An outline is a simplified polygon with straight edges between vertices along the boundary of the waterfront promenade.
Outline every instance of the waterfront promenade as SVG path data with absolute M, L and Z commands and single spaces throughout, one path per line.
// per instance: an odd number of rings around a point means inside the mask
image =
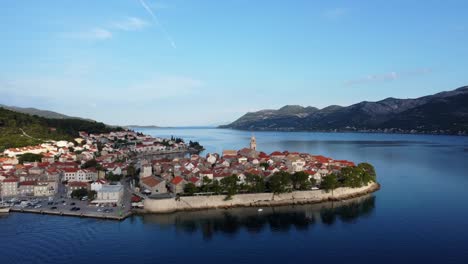
M 318 203 L 330 201 L 339 201 L 359 197 L 376 191 L 380 189 L 380 184 L 373 182 L 365 186 L 358 188 L 351 188 L 343 187 L 327 192 L 323 190 L 299 191 L 295 191 L 288 193 L 277 194 L 269 193 L 237 194 L 230 199 L 226 199 L 226 195 L 198 196 L 184 196 L 175 198 L 161 199 L 146 199 L 144 203 L 144 212 L 149 213 L 169 213 L 179 211 L 186 211 L 206 209 L 241 207 L 264 207 L 313 203 Z

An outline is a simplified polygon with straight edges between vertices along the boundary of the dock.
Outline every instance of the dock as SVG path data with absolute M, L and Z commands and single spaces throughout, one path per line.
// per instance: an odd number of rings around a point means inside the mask
M 93 218 L 100 219 L 113 220 L 122 221 L 133 214 L 131 210 L 121 215 L 117 215 L 116 213 L 108 214 L 110 213 L 100 213 L 86 212 L 88 213 L 83 212 L 69 211 L 67 212 L 54 210 L 40 209 L 22 208 L 18 208 L 12 207 L 9 212 L 26 213 L 43 214 L 61 216 L 77 217 L 86 218 Z

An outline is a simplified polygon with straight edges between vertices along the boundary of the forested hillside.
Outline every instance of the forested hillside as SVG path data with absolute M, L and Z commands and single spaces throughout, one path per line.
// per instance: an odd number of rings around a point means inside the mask
M 117 130 L 122 130 L 122 128 L 115 128 L 107 126 L 103 123 L 77 119 L 52 119 L 11 111 L 0 107 L 0 151 L 13 147 L 19 147 L 37 144 L 47 140 L 71 140 L 78 136 L 78 131 L 85 131 L 91 133 L 104 133 Z

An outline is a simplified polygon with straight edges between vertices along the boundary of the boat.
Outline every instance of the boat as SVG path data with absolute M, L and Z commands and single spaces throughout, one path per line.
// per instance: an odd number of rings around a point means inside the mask
M 5 213 L 9 213 L 10 209 L 10 206 L 4 205 L 0 205 L 0 214 Z
M 3 196 L 1 196 L 0 205 L 0 213 L 9 213 L 11 207 L 7 204 L 5 204 L 3 200 Z
M 260 208 L 259 207 L 258 212 L 262 212 L 263 210 L 264 209 Z

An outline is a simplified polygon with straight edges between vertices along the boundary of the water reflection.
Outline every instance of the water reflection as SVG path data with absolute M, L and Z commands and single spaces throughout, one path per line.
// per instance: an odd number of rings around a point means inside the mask
M 359 218 L 371 215 L 375 208 L 376 199 L 374 195 L 370 194 L 362 197 L 339 202 L 330 202 L 318 204 L 291 206 L 272 207 L 264 208 L 261 212 L 256 208 L 236 208 L 225 210 L 210 210 L 187 212 L 181 212 L 172 214 L 158 215 L 142 215 L 142 221 L 146 224 L 156 224 L 164 227 L 174 226 L 176 230 L 191 234 L 192 233 L 201 233 L 205 239 L 209 239 L 218 233 L 225 235 L 234 235 L 243 229 L 253 234 L 260 233 L 268 229 L 272 232 L 287 232 L 294 228 L 300 231 L 309 229 L 313 226 L 319 224 L 331 226 L 338 222 L 350 224 L 358 221 Z

